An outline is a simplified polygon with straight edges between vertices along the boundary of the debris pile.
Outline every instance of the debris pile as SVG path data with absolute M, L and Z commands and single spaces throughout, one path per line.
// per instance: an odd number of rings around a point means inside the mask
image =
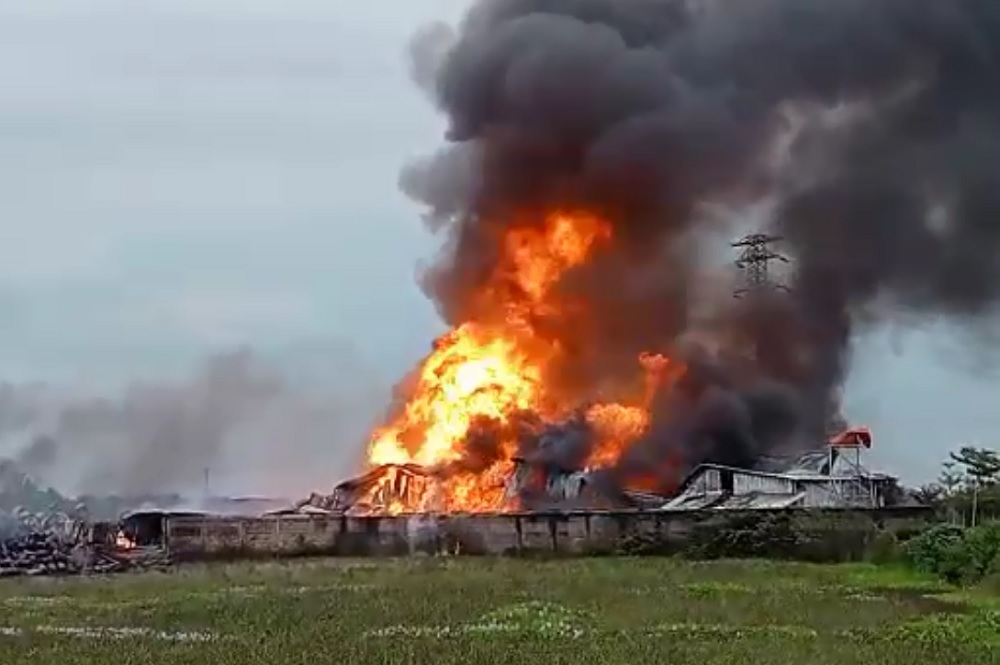
M 667 501 L 666 497 L 632 491 L 619 491 L 600 474 L 589 469 L 576 470 L 555 464 L 515 457 L 512 470 L 504 477 L 498 478 L 499 500 L 489 512 L 499 512 L 525 510 L 634 508 L 639 506 L 658 507 Z M 355 516 L 420 512 L 449 512 L 447 503 L 443 503 L 437 476 L 434 471 L 415 464 L 387 464 L 378 466 L 361 475 L 342 482 L 330 494 L 314 493 L 285 510 L 270 511 L 270 514 L 343 514 Z
M 78 525 L 80 535 L 76 538 L 65 538 L 53 533 L 33 532 L 0 540 L 0 577 L 90 574 L 104 574 L 138 570 L 163 570 L 171 565 L 169 554 L 161 547 L 132 548 L 125 550 L 111 546 L 84 544 L 82 537 L 84 525 Z
M 171 567 L 173 563 L 167 551 L 160 547 L 140 547 L 127 550 L 100 548 L 92 548 L 86 555 L 86 562 L 80 568 L 79 573 L 84 574 L 106 574 L 133 571 L 142 571 L 165 570 Z
M 298 502 L 288 511 L 275 512 L 362 514 L 403 512 L 407 506 L 420 506 L 430 509 L 432 480 L 429 470 L 415 464 L 385 464 L 377 467 L 362 475 L 340 483 L 330 494 L 312 493 L 308 498 Z
M 81 517 L 85 509 L 81 504 L 76 504 L 53 489 L 41 487 L 9 460 L 0 460 L 0 536 L 20 536 L 34 532 L 68 534 L 74 519 Z
M 180 502 L 181 497 L 85 497 L 70 499 L 51 488 L 43 487 L 10 460 L 0 460 L 0 577 L 108 573 L 140 569 L 162 568 L 171 564 L 164 549 L 157 547 L 124 547 L 115 542 L 114 533 L 95 528 L 101 522 L 113 522 L 129 506 L 153 503 L 169 505 Z
M 78 564 L 74 560 L 74 545 L 67 540 L 59 538 L 56 534 L 39 532 L 33 532 L 0 541 L 0 576 L 69 574 L 79 570 Z
M 48 512 L 32 512 L 23 506 L 17 506 L 11 510 L 0 510 L 0 537 L 15 537 L 33 534 L 48 534 L 67 537 L 73 533 L 74 526 L 78 519 L 76 512 L 72 515 L 60 510 Z

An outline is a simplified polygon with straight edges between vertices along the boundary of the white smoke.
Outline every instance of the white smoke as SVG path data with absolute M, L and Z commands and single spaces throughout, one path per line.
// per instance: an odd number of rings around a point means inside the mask
M 384 391 L 373 375 L 342 351 L 296 368 L 294 359 L 266 360 L 247 349 L 210 356 L 191 377 L 181 380 L 133 381 L 118 395 L 94 394 L 80 389 L 38 384 L 0 386 L 0 455 L 13 460 L 29 475 L 65 494 L 139 494 L 162 493 L 201 494 L 208 479 L 210 493 L 298 496 L 314 488 L 327 488 L 358 470 L 364 435 L 379 412 Z

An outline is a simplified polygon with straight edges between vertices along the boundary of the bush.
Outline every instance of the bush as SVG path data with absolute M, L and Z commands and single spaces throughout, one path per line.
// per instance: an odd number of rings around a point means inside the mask
M 713 515 L 711 519 L 694 525 L 689 537 L 674 540 L 662 533 L 652 532 L 637 532 L 626 535 L 618 544 L 617 553 L 632 556 L 655 555 L 679 555 L 689 559 L 706 560 L 729 558 L 763 558 L 792 560 L 806 558 L 810 555 L 809 548 L 814 539 L 801 528 L 789 514 L 771 514 L 762 512 L 755 514 Z
M 832 517 L 817 513 L 804 515 L 793 511 L 751 511 L 726 514 L 726 512 L 705 513 L 702 519 L 691 526 L 690 532 L 680 534 L 668 531 L 638 531 L 625 534 L 616 547 L 617 554 L 633 556 L 654 555 L 676 555 L 695 560 L 730 559 L 745 559 L 750 558 L 820 562 L 842 562 L 859 560 L 866 557 L 877 532 L 871 520 L 866 518 L 851 520 L 842 515 Z M 899 547 L 891 535 L 885 537 L 880 555 L 888 561 L 899 561 Z
M 879 531 L 872 539 L 868 546 L 867 557 L 870 562 L 875 564 L 884 565 L 898 563 L 904 559 L 903 550 L 896 535 L 889 531 Z
M 978 586 L 983 591 L 995 595 L 1000 596 L 1000 571 L 987 574 Z
M 744 558 L 795 559 L 804 557 L 815 539 L 799 526 L 789 514 L 779 513 L 732 515 L 722 524 L 701 524 L 693 531 L 691 540 L 684 553 L 686 557 L 697 559 Z
M 976 527 L 968 528 L 948 524 L 935 526 L 910 540 L 904 548 L 907 560 L 919 571 L 935 574 L 952 583 L 974 584 L 995 572 L 1000 555 L 1000 522 L 990 522 Z
M 904 552 L 909 563 L 918 571 L 936 574 L 941 574 L 942 563 L 958 543 L 962 542 L 963 534 L 962 527 L 950 524 L 941 524 L 930 528 L 910 539 L 904 547 Z
M 1000 553 L 999 551 L 993 559 L 987 572 L 987 575 L 996 575 L 1000 580 Z
M 1000 559 L 1000 521 L 993 521 L 967 530 L 963 541 L 965 553 L 965 564 L 963 568 L 963 581 L 970 583 L 975 583 L 994 572 L 1000 572 L 996 567 Z

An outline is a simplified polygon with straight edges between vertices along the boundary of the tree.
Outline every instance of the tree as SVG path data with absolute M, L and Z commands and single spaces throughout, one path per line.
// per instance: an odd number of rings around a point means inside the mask
M 950 453 L 951 460 L 965 467 L 965 471 L 968 475 L 984 484 L 992 484 L 1000 480 L 1000 453 L 990 449 L 965 446 L 956 453 Z
M 938 480 L 938 485 L 942 487 L 945 496 L 953 496 L 960 487 L 963 481 L 963 473 L 958 469 L 956 461 L 947 461 L 943 464 L 943 468 Z
M 958 497 L 957 496 L 963 482 L 963 473 L 959 470 L 956 462 L 948 460 L 944 463 L 941 473 L 936 484 L 942 488 L 942 503 L 946 509 L 949 521 L 953 522 L 957 521 L 958 511 L 956 505 Z
M 971 519 L 972 527 L 976 525 L 979 492 L 982 487 L 995 485 L 1000 479 L 1000 453 L 994 450 L 965 446 L 956 453 L 949 454 L 953 464 L 961 465 L 972 489 L 972 512 Z
M 940 484 L 933 483 L 924 485 L 913 490 L 911 494 L 916 501 L 922 505 L 929 506 L 938 506 L 946 493 L 945 488 Z

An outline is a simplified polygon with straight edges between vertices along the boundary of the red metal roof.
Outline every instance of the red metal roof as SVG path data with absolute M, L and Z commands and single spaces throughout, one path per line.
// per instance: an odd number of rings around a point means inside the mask
M 866 427 L 852 427 L 832 437 L 828 442 L 830 446 L 855 448 L 859 447 L 870 448 L 872 444 L 873 437 L 871 431 Z

